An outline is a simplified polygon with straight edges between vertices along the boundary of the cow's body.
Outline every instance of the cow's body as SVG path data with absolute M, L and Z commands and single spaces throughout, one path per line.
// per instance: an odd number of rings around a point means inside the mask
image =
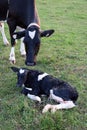
M 9 5 L 8 4 L 8 0 L 0 0 L 0 21 L 5 21 L 7 16 L 8 7 Z
M 14 63 L 15 63 L 15 53 L 14 49 L 15 43 L 15 39 L 18 38 L 24 37 L 26 52 L 26 64 L 29 65 L 34 65 L 36 61 L 35 60 L 37 54 L 39 50 L 40 38 L 41 36 L 49 36 L 55 31 L 51 30 L 50 34 L 49 31 L 45 32 L 45 35 L 43 35 L 43 32 L 41 32 L 40 27 L 40 23 L 36 7 L 35 2 L 35 0 L 25 0 L 27 1 L 21 0 L 2 0 L 4 1 L 0 1 L 0 21 L 5 21 L 6 19 L 9 27 L 9 28 L 11 39 L 11 44 L 12 46 L 10 56 L 10 61 Z M 13 34 L 15 31 L 17 26 L 18 26 L 25 29 L 23 32 L 15 33 L 15 37 Z
M 36 100 L 40 102 L 41 102 L 41 100 L 40 96 L 43 95 L 43 94 L 60 103 L 58 107 L 60 109 L 64 108 L 66 109 L 71 108 L 75 106 L 74 102 L 77 100 L 78 96 L 78 94 L 75 88 L 74 88 L 66 82 L 65 82 L 53 77 L 54 76 L 49 75 L 46 73 L 41 72 L 36 70 L 32 70 L 24 69 L 25 68 L 20 69 L 12 67 L 12 70 L 18 74 L 18 79 L 17 86 L 21 86 L 20 87 L 23 85 L 25 86 L 22 91 L 23 94 L 28 96 L 30 98 L 34 100 Z M 48 109 L 46 105 L 45 110 L 42 111 L 44 112 Z
M 10 0 L 9 3 L 9 11 L 8 18 L 8 22 L 9 24 L 10 20 L 15 24 L 15 29 L 17 25 L 18 26 L 19 26 L 23 28 L 27 28 L 30 23 L 37 23 L 39 25 L 40 24 L 39 19 L 37 16 L 37 13 L 35 5 L 35 0 L 29 0 L 23 1 L 19 0 L 15 1 L 16 0 Z
M 30 23 L 38 23 L 36 24 L 40 25 L 40 23 L 37 12 L 35 5 L 35 0 L 28 0 L 24 1 L 18 0 L 14 1 L 16 0 L 2 0 L 4 1 L 0 1 L 0 21 L 7 21 L 9 25 L 10 21 L 13 26 L 13 30 L 9 30 L 14 32 L 17 26 L 19 26 L 26 29 Z M 9 26 L 11 26 L 10 24 Z

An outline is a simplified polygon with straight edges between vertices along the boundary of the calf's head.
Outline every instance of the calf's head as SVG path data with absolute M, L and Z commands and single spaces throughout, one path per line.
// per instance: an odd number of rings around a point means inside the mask
M 19 39 L 23 37 L 24 37 L 24 41 L 26 53 L 26 57 L 25 64 L 29 66 L 32 66 L 36 64 L 36 57 L 38 53 L 40 48 L 41 38 L 42 37 L 48 37 L 54 33 L 54 30 L 49 30 L 41 31 L 39 25 L 35 24 L 30 24 L 27 29 L 21 32 L 15 32 L 13 35 L 13 36 L 15 39 Z
M 17 82 L 16 86 L 18 87 L 22 87 L 27 79 L 27 76 L 28 70 L 23 68 L 11 67 L 11 68 L 13 71 L 14 72 L 17 74 Z

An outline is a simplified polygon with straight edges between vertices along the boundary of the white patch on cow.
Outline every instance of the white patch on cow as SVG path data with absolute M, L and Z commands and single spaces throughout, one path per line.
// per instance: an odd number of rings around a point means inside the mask
M 39 102 L 41 102 L 41 98 L 38 96 L 32 95 L 28 93 L 27 97 L 28 95 L 28 99 L 29 98 L 33 100 L 35 100 Z
M 2 36 L 4 44 L 4 45 L 8 45 L 9 43 L 6 37 L 4 29 L 4 23 L 0 22 L 0 29 Z
M 29 37 L 32 39 L 34 39 L 36 32 L 36 30 L 32 31 L 29 31 Z
M 15 35 L 14 33 L 13 38 L 16 39 L 17 37 L 16 33 Z
M 30 23 L 28 26 L 28 28 L 32 26 L 35 26 L 39 28 L 40 30 L 40 25 L 36 23 Z
M 38 75 L 38 81 L 42 80 L 42 79 L 48 75 L 47 73 L 43 73 L 43 74 Z
M 15 62 L 15 50 L 14 52 L 15 48 L 13 46 L 11 49 L 10 56 L 9 60 L 13 62 L 14 64 Z
M 22 56 L 25 56 L 26 55 L 25 48 L 23 41 L 24 38 L 21 38 L 20 51 Z
M 20 69 L 19 72 L 21 74 L 22 74 L 26 71 L 24 69 Z
M 17 26 L 15 31 L 16 33 L 16 30 L 20 31 L 24 31 L 25 29 L 19 26 Z
M 67 102 L 63 102 L 57 105 L 54 105 L 48 104 L 43 108 L 42 113 L 46 113 L 47 111 L 51 110 L 52 113 L 56 112 L 56 110 L 63 109 L 70 109 L 76 106 L 75 105 L 73 102 L 74 101 L 65 101 Z
M 54 101 L 61 103 L 65 101 L 60 97 L 53 94 L 53 90 L 50 90 L 50 99 L 56 100 Z

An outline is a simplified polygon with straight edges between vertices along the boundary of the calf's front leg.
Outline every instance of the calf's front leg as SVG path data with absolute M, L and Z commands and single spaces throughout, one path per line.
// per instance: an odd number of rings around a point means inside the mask
M 38 96 L 33 95 L 28 93 L 27 96 L 27 97 L 31 99 L 39 102 L 40 103 L 41 102 L 41 98 Z
M 11 50 L 9 59 L 11 63 L 15 64 L 16 63 L 15 54 L 15 47 L 12 47 Z
M 21 93 L 25 95 L 29 98 L 36 101 L 41 102 L 41 99 L 38 95 L 37 97 L 38 93 L 34 90 L 33 91 L 31 87 L 31 89 L 29 88 L 25 88 L 27 87 L 23 88 L 22 92 Z

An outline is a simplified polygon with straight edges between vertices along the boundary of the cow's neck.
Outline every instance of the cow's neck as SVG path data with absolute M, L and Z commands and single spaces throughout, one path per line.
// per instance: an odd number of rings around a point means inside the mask
M 35 0 L 30 0 L 28 11 L 29 12 L 28 16 L 29 14 L 29 24 L 28 25 L 32 23 L 36 23 L 36 24 L 40 25 L 38 14 L 36 7 Z

